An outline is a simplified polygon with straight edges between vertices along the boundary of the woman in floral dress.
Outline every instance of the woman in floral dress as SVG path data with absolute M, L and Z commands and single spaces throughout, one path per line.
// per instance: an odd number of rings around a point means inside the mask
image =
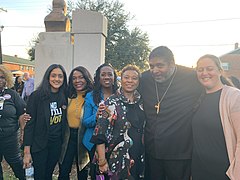
M 121 80 L 121 84 L 122 86 L 120 92 L 109 97 L 109 98 L 105 103 L 105 110 L 103 110 L 97 121 L 97 124 L 91 141 L 97 145 L 97 152 L 98 156 L 97 161 L 100 174 L 101 173 L 106 173 L 111 174 L 110 179 L 141 179 L 143 176 L 143 157 L 144 149 L 142 140 L 143 138 L 143 131 L 145 118 L 139 93 L 136 90 L 139 84 L 140 73 L 137 67 L 129 65 L 122 69 Z

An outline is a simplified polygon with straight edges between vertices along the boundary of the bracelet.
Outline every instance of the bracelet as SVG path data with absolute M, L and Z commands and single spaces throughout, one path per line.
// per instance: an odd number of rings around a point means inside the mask
M 107 160 L 105 159 L 101 160 L 97 160 L 99 161 L 97 163 L 99 167 L 102 167 L 107 164 Z

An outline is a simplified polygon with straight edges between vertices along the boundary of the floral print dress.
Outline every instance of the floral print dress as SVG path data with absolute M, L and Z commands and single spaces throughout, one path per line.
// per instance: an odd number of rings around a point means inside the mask
M 140 179 L 143 174 L 144 167 L 143 164 L 144 163 L 143 159 L 144 149 L 142 140 L 143 136 L 143 132 L 145 121 L 145 116 L 143 111 L 142 104 L 140 98 L 140 94 L 136 91 L 134 94 L 134 101 L 130 102 L 124 96 L 121 92 L 115 95 L 110 96 L 105 103 L 107 109 L 102 113 L 102 117 L 99 117 L 91 141 L 96 144 L 100 144 L 105 143 L 106 157 L 108 161 L 110 171 L 113 174 L 112 179 Z

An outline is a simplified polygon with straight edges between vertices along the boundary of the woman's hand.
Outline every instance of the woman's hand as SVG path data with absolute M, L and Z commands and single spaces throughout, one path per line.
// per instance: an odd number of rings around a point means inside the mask
M 30 146 L 26 146 L 24 147 L 24 151 L 23 166 L 24 170 L 25 169 L 30 167 L 32 163 L 32 158 L 30 152 Z
M 31 118 L 31 116 L 29 114 L 26 113 L 22 114 L 20 117 L 19 115 L 19 120 L 20 128 L 23 129 L 24 129 L 25 125 L 26 125 L 26 121 L 27 123 Z
M 24 152 L 23 165 L 24 170 L 25 169 L 30 167 L 32 163 L 32 158 L 30 153 L 26 154 Z
M 103 160 L 99 161 L 98 162 L 99 170 L 101 174 L 106 173 L 108 172 L 109 168 L 108 163 L 106 159 Z
M 106 107 L 104 103 L 100 103 L 98 108 L 96 116 L 98 120 L 99 116 L 103 115 L 102 114 L 102 111 L 105 110 Z

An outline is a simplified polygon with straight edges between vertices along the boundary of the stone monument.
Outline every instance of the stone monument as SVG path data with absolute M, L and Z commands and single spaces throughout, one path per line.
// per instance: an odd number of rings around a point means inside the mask
M 51 13 L 46 16 L 45 20 L 46 32 L 39 33 L 39 42 L 36 46 L 35 57 L 35 84 L 37 88 L 48 66 L 54 63 L 63 65 L 68 75 L 71 70 L 75 67 L 80 65 L 85 67 L 89 70 L 92 75 L 100 64 L 104 63 L 105 55 L 105 41 L 107 34 L 107 20 L 101 13 L 90 11 L 80 9 L 73 11 L 72 27 L 72 31 L 69 31 L 70 25 L 68 18 L 66 16 L 66 5 L 65 1 L 61 0 L 53 0 L 53 9 Z
M 49 15 L 46 16 L 44 20 L 46 31 L 47 32 L 70 32 L 70 21 L 68 17 L 66 15 L 67 10 L 66 3 L 64 0 L 53 0 L 52 5 L 52 10 Z

